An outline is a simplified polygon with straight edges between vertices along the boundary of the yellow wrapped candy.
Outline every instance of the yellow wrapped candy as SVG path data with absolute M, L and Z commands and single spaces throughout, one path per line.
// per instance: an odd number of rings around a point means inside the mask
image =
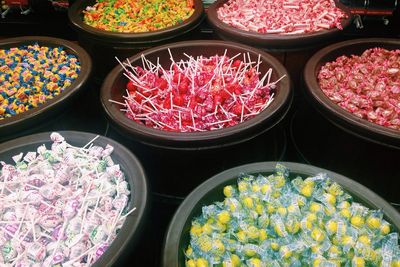
M 231 186 L 225 186 L 223 190 L 224 195 L 229 198 L 233 196 L 234 190 L 235 189 Z
M 254 202 L 252 198 L 250 197 L 245 197 L 242 202 L 244 206 L 245 206 L 250 209 L 254 207 Z
M 325 234 L 324 233 L 321 229 L 317 228 L 314 228 L 311 233 L 311 237 L 316 241 L 318 242 L 322 242 L 325 238 Z
M 364 225 L 365 221 L 364 218 L 358 215 L 354 215 L 356 216 L 351 217 L 351 220 L 350 221 L 352 225 L 358 228 L 360 228 Z
M 326 229 L 329 234 L 336 234 L 338 227 L 338 226 L 337 222 L 333 219 L 331 220 L 329 220 L 326 224 Z
M 258 228 L 254 226 L 250 226 L 246 231 L 248 238 L 253 239 L 258 239 L 260 234 L 260 233 Z
M 257 193 L 260 192 L 261 189 L 259 185 L 253 184 L 251 188 L 253 190 L 251 191 Z
M 366 222 L 369 228 L 372 229 L 379 229 L 381 225 L 381 221 L 380 219 L 376 217 L 371 216 L 367 218 Z
M 311 202 L 311 203 L 309 207 L 310 212 L 316 213 L 319 212 L 323 211 L 323 208 L 321 204 L 315 202 Z
M 265 184 L 261 186 L 261 191 L 263 194 L 267 194 L 267 193 L 271 192 L 271 185 L 269 184 Z
M 213 248 L 216 252 L 217 254 L 222 255 L 225 251 L 225 247 L 221 240 L 217 239 L 213 240 Z
M 287 247 L 289 246 L 281 246 L 279 250 L 279 252 L 282 258 L 288 259 L 289 258 L 293 255 L 292 251 Z
M 390 225 L 386 222 L 385 222 L 381 224 L 380 231 L 382 235 L 386 235 L 390 233 Z
M 230 220 L 230 215 L 228 211 L 221 211 L 217 216 L 218 221 L 223 224 L 227 224 Z
M 263 262 L 259 259 L 257 258 L 251 258 L 248 262 L 248 266 L 251 267 L 261 267 L 265 266 Z
M 202 232 L 202 228 L 199 224 L 196 224 L 192 225 L 190 232 L 192 235 L 199 236 Z
M 258 215 L 262 215 L 264 212 L 264 206 L 260 204 L 257 204 L 255 209 Z
M 371 245 L 371 241 L 369 237 L 366 235 L 362 235 L 358 237 L 358 241 L 365 245 L 369 245 L 367 246 Z
M 206 259 L 202 258 L 198 258 L 196 261 L 196 267 L 208 267 L 209 265 L 208 261 Z
M 189 257 L 193 254 L 193 250 L 191 246 L 189 244 L 188 248 L 185 253 L 187 257 Z
M 363 258 L 359 257 L 354 257 L 352 260 L 352 266 L 355 267 L 364 267 L 365 265 L 365 260 Z
M 213 230 L 210 224 L 208 222 L 206 223 L 202 226 L 202 233 L 209 235 L 211 234 Z
M 302 187 L 300 192 L 303 196 L 307 197 L 311 197 L 314 191 L 314 190 L 313 186 L 309 185 L 304 185 L 306 186 Z
M 259 233 L 259 237 L 260 241 L 262 241 L 266 240 L 268 236 L 266 230 L 262 229 L 260 229 Z
M 236 236 L 238 240 L 239 241 L 243 243 L 247 241 L 247 237 L 245 232 L 241 230 L 242 231 L 237 232 L 236 235 Z
M 211 238 L 205 235 L 201 235 L 203 236 L 200 236 L 197 242 L 200 250 L 204 252 L 207 252 L 211 250 L 213 246 L 213 243 Z
M 191 259 L 190 259 L 186 261 L 186 267 L 196 267 L 196 264 L 195 260 Z
M 391 267 L 400 267 L 400 259 L 396 260 L 393 260 L 391 263 Z
M 246 192 L 248 190 L 249 186 L 249 184 L 248 183 L 244 181 L 240 181 L 238 184 L 238 190 L 241 192 Z

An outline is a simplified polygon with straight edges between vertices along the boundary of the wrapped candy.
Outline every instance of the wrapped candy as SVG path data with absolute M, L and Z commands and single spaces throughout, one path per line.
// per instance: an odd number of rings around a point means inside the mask
M 40 146 L 36 152 L 29 152 L 25 155 L 19 154 L 13 157 L 16 166 L 2 162 L 0 173 L 0 207 L 1 211 L 0 234 L 0 265 L 21 266 L 47 266 L 60 265 L 73 266 L 77 264 L 81 266 L 89 266 L 103 254 L 116 236 L 125 219 L 134 209 L 128 211 L 127 207 L 130 200 L 130 188 L 119 166 L 114 164 L 106 164 L 105 157 L 109 157 L 114 149 L 109 145 L 104 149 L 98 146 L 93 146 L 81 148 L 72 146 L 58 133 L 52 133 L 50 137 L 54 143 L 49 150 L 44 146 Z
M 225 198 L 223 202 L 217 202 L 202 208 L 202 214 L 193 220 L 190 232 L 190 244 L 186 251 L 186 266 L 212 266 L 221 264 L 225 267 L 250 266 L 254 267 L 285 266 L 318 266 L 322 267 L 351 266 L 398 266 L 400 254 L 398 233 L 391 233 L 390 224 L 384 220 L 382 211 L 369 209 L 353 200 L 351 196 L 344 191 L 340 185 L 332 181 L 325 173 L 304 179 L 299 176 L 289 181 L 289 170 L 279 163 L 276 168 L 276 173 L 269 176 L 240 174 L 237 185 L 227 185 L 223 190 Z
M 320 70 L 318 74 L 318 80 L 320 88 L 329 99 L 340 107 L 360 118 L 367 120 L 378 125 L 391 128 L 396 130 L 400 130 L 400 112 L 399 108 L 400 102 L 400 49 L 387 50 L 381 47 L 373 47 L 362 52 L 361 55 L 340 56 L 331 62 L 327 62 Z

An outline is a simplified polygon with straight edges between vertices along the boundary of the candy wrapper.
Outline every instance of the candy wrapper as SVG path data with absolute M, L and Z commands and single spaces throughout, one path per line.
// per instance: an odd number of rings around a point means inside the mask
M 0 265 L 23 266 L 90 266 L 103 254 L 114 239 L 126 218 L 134 209 L 127 211 L 130 200 L 130 189 L 120 168 L 110 160 L 106 161 L 105 157 L 110 157 L 113 150 L 111 146 L 104 148 L 98 146 L 90 145 L 94 140 L 84 147 L 76 147 L 68 144 L 60 134 L 54 133 L 50 136 L 53 143 L 50 150 L 41 145 L 35 152 L 29 152 L 25 155 L 19 154 L 12 158 L 16 166 L 2 162 L 0 177 L 0 207 L 1 211 L 0 232 Z
M 228 185 L 222 190 L 226 200 L 202 207 L 202 214 L 192 221 L 190 244 L 186 251 L 186 266 L 233 266 L 255 267 L 284 266 L 298 267 L 307 266 L 333 267 L 342 266 L 350 267 L 357 266 L 398 266 L 400 254 L 398 233 L 391 232 L 390 224 L 384 220 L 382 211 L 370 209 L 354 201 L 350 195 L 344 191 L 340 185 L 332 181 L 325 173 L 304 179 L 300 177 L 290 178 L 289 169 L 278 163 L 275 174 L 267 176 L 241 174 L 236 185 Z

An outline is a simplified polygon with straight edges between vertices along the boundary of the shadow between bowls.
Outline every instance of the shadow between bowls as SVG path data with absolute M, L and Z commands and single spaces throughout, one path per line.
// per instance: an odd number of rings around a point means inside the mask
M 303 77 L 305 88 L 305 93 L 307 98 L 316 109 L 327 119 L 338 127 L 350 133 L 366 140 L 400 150 L 400 131 L 379 125 L 358 117 L 337 105 L 324 94 L 319 85 L 317 78 L 319 72 L 322 66 L 328 62 L 334 61 L 338 57 L 344 55 L 348 56 L 353 55 L 361 55 L 365 50 L 376 47 L 381 47 L 387 49 L 400 49 L 400 39 L 374 38 L 368 38 L 366 39 L 358 39 L 341 42 L 329 46 L 322 49 L 312 56 L 307 63 L 304 70 Z
M 23 132 L 43 123 L 45 120 L 49 120 L 62 112 L 63 108 L 67 106 L 71 101 L 86 86 L 92 70 L 92 64 L 91 59 L 85 50 L 76 44 L 66 40 L 56 38 L 39 36 L 24 36 L 26 37 L 21 37 L 6 39 L 0 41 L 0 49 L 8 49 L 14 47 L 18 47 L 26 45 L 31 45 L 36 43 L 41 46 L 54 47 L 63 47 L 67 53 L 76 55 L 81 65 L 81 70 L 79 76 L 72 83 L 69 87 L 65 88 L 63 92 L 56 96 L 52 99 L 48 100 L 41 105 L 35 108 L 2 120 L 0 120 L 0 140 L 8 136 L 22 135 Z
M 340 35 L 351 23 L 353 18 L 348 9 L 344 5 L 336 4 L 347 14 L 348 18 L 342 20 L 343 31 L 336 28 L 309 33 L 293 35 L 271 34 L 262 34 L 260 33 L 242 30 L 231 26 L 221 21 L 218 17 L 217 10 L 230 0 L 217 0 L 207 9 L 207 18 L 209 23 L 221 37 L 221 38 L 234 41 L 253 46 L 270 49 L 283 50 L 296 50 L 315 45 L 322 42 L 326 42 Z
M 202 0 L 194 0 L 194 5 L 195 11 L 191 16 L 180 24 L 155 31 L 140 33 L 125 33 L 106 31 L 90 26 L 83 21 L 83 12 L 87 7 L 95 4 L 97 0 L 85 0 L 77 1 L 68 9 L 68 15 L 73 27 L 78 31 L 78 33 L 90 38 L 95 39 L 102 43 L 121 44 L 131 45 L 138 44 L 145 44 L 159 42 L 173 38 L 186 33 L 197 27 L 203 19 L 204 11 Z
M 101 136 L 94 141 L 94 144 L 104 147 L 109 144 L 115 148 L 111 156 L 115 163 L 120 165 L 121 169 L 124 173 L 131 190 L 129 210 L 136 206 L 136 210 L 127 217 L 116 238 L 102 256 L 92 265 L 93 267 L 110 266 L 119 266 L 120 261 L 129 257 L 132 250 L 139 240 L 140 234 L 143 230 L 147 214 L 148 187 L 144 171 L 138 159 L 127 149 L 118 143 L 106 137 Z M 24 154 L 30 151 L 36 151 L 37 147 L 44 144 L 49 148 L 52 143 L 50 139 L 51 132 L 46 132 L 18 138 L 4 143 L 0 145 L 0 160 L 12 164 L 12 156 L 23 152 Z M 77 146 L 84 146 L 97 135 L 94 134 L 74 131 L 58 131 L 68 143 Z
M 270 55 L 260 50 L 244 45 L 230 42 L 198 40 L 174 43 L 153 48 L 145 51 L 130 58 L 129 59 L 133 66 L 142 66 L 141 54 L 152 62 L 156 62 L 158 57 L 161 65 L 170 67 L 170 59 L 168 48 L 170 49 L 175 61 L 187 58 L 182 54 L 185 53 L 194 56 L 204 56 L 209 57 L 217 54 L 223 55 L 226 49 L 226 55 L 231 57 L 239 53 L 248 53 L 255 60 L 260 55 L 261 60 L 260 69 L 260 73 L 266 73 L 269 68 L 272 68 L 272 74 L 271 81 L 274 81 L 285 74 L 287 76 L 279 82 L 274 96 L 274 101 L 262 112 L 253 118 L 234 126 L 218 130 L 203 132 L 193 132 L 187 133 L 164 131 L 151 128 L 135 122 L 126 117 L 120 110 L 121 106 L 117 104 L 109 102 L 110 99 L 124 102 L 123 97 L 128 79 L 123 75 L 124 71 L 121 66 L 115 67 L 109 74 L 102 85 L 101 92 L 101 103 L 106 113 L 110 120 L 117 129 L 136 141 L 152 146 L 171 149 L 186 150 L 201 150 L 206 149 L 219 148 L 244 142 L 253 138 L 269 130 L 282 120 L 288 111 L 292 101 L 293 96 L 289 74 L 280 62 Z
M 169 226 L 166 236 L 163 249 L 162 267 L 185 267 L 185 257 L 184 252 L 189 244 L 191 222 L 193 218 L 200 215 L 202 211 L 202 207 L 224 199 L 223 191 L 223 187 L 227 185 L 236 184 L 239 173 L 257 174 L 261 173 L 267 175 L 274 173 L 276 162 L 261 162 L 241 166 L 224 171 L 212 177 L 200 185 L 189 195 L 185 199 L 176 212 Z M 351 195 L 355 201 L 359 202 L 372 209 L 381 209 L 384 213 L 384 218 L 390 222 L 398 232 L 400 229 L 400 214 L 392 206 L 379 196 L 364 186 L 348 178 L 336 173 L 309 165 L 287 162 L 281 163 L 290 169 L 290 179 L 295 179 L 298 175 L 304 178 L 321 173 L 327 173 L 330 178 L 338 183 Z

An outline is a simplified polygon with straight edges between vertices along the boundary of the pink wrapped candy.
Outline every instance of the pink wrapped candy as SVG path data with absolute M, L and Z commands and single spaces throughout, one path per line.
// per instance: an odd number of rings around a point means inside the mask
M 326 63 L 321 69 L 318 75 L 319 85 L 327 97 L 341 107 L 359 117 L 382 126 L 400 130 L 400 49 L 390 51 L 382 48 L 373 48 L 365 51 L 361 56 L 353 55 L 349 57 L 345 56 L 341 56 L 334 61 Z
M 342 29 L 341 20 L 348 16 L 340 9 L 336 7 L 334 0 L 265 0 L 261 1 L 253 0 L 229 0 L 221 7 L 217 11 L 218 18 L 223 22 L 231 26 L 241 30 L 269 34 L 301 34 L 321 31 L 335 28 Z

